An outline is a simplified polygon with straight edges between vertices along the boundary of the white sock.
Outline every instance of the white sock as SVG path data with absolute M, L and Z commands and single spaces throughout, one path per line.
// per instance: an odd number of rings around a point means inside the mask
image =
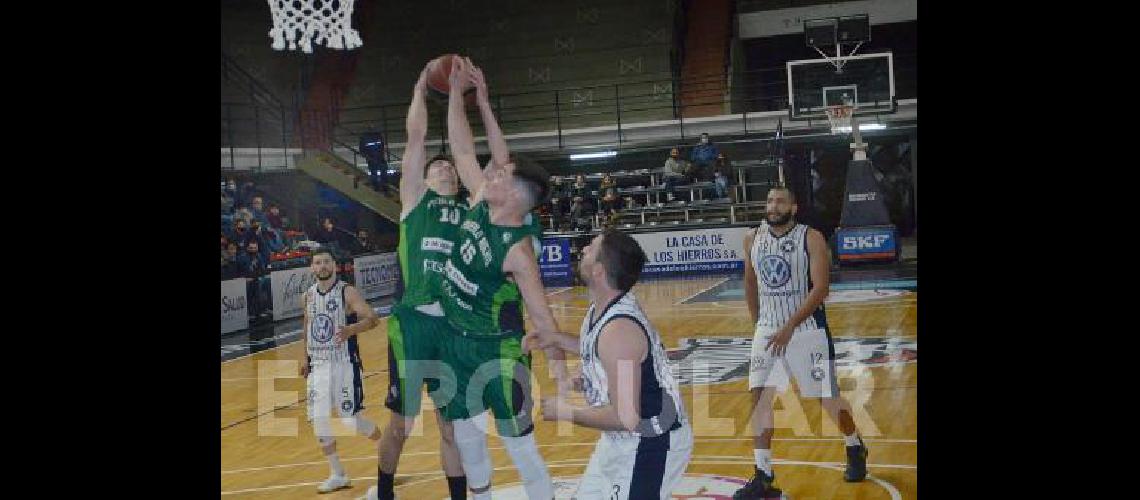
M 339 460 L 338 454 L 335 452 L 331 454 L 326 456 L 329 462 L 331 470 L 333 475 L 340 476 L 344 476 L 345 472 L 342 465 Z
M 859 437 L 857 432 L 850 435 L 844 436 L 845 445 L 849 447 L 853 446 L 857 446 L 861 444 Z
M 771 449 L 754 449 L 754 456 L 757 467 L 770 476 L 772 475 L 771 458 Z

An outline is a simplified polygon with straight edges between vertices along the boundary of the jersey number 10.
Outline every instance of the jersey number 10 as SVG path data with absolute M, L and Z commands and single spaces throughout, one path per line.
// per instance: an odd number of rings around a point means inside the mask
M 450 209 L 447 207 L 441 207 L 441 218 L 439 222 L 449 222 L 454 225 L 458 225 L 460 215 L 459 210 L 455 209 Z

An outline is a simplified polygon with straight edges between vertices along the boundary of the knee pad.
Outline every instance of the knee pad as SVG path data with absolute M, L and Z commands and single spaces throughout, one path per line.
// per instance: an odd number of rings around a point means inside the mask
M 335 444 L 335 439 L 331 437 L 325 436 L 318 436 L 318 442 L 322 450 L 327 448 Z
M 500 437 L 523 481 L 528 498 L 553 498 L 553 486 L 548 470 L 535 442 L 533 432 L 524 436 L 516 437 Z

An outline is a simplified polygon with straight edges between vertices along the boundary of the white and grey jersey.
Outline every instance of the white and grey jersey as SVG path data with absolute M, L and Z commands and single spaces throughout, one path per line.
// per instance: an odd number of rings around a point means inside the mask
M 615 438 L 656 436 L 681 427 L 687 421 L 677 381 L 668 363 L 666 352 L 659 335 L 649 322 L 633 294 L 627 292 L 609 304 L 596 321 L 590 322 L 597 304 L 591 304 L 583 321 L 580 332 L 580 350 L 585 393 L 587 402 L 592 406 L 601 406 L 611 403 L 608 391 L 608 376 L 598 355 L 598 339 L 603 329 L 609 321 L 618 318 L 628 318 L 638 324 L 646 335 L 649 349 L 648 354 L 640 366 L 641 380 L 640 397 L 641 422 L 635 432 L 608 431 L 604 433 Z
M 346 313 L 345 287 L 348 285 L 338 280 L 327 291 L 322 293 L 319 288 L 319 282 L 312 285 L 307 292 L 306 308 L 309 324 L 306 340 L 307 355 L 311 364 L 317 364 L 331 362 L 359 362 L 359 353 L 355 336 L 338 346 L 334 338 L 335 333 L 347 326 L 356 322 L 355 314 Z
M 774 328 L 782 328 L 802 305 L 811 289 L 810 260 L 807 245 L 808 225 L 797 224 L 783 236 L 774 236 L 766 220 L 758 227 L 750 252 L 751 261 L 758 283 L 758 325 Z M 797 326 L 795 331 L 810 330 L 827 327 L 822 303 L 817 310 Z

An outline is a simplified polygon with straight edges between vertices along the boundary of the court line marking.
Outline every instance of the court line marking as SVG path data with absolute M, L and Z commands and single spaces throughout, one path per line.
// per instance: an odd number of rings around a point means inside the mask
M 306 401 L 307 397 L 303 397 L 288 405 L 282 406 L 276 406 L 273 408 L 257 414 L 226 424 L 221 427 L 220 431 L 225 431 L 236 426 L 259 418 L 262 416 L 282 410 L 293 408 L 299 404 Z M 362 376 L 362 381 L 375 375 L 384 372 L 374 372 L 370 375 Z M 300 393 L 305 394 L 304 389 Z
M 705 313 L 707 315 L 718 315 L 731 314 L 737 310 L 745 310 L 747 305 L 723 305 L 718 302 L 711 302 L 707 303 L 688 304 L 678 303 L 673 306 L 687 306 L 682 310 L 668 310 L 667 313 L 684 315 Z M 905 309 L 914 307 L 917 303 L 892 303 L 872 304 L 842 302 L 838 303 L 826 303 L 825 306 L 830 310 L 840 310 L 844 311 L 853 310 Z M 551 308 L 560 312 L 569 311 L 584 311 L 588 309 L 588 305 L 584 306 L 568 305 L 552 305 Z M 718 304 L 717 306 L 711 307 L 696 304 Z
M 706 465 L 725 465 L 754 464 L 753 460 L 742 457 L 710 455 L 692 455 L 689 464 Z M 307 482 L 276 485 L 238 490 L 221 491 L 221 495 L 230 495 L 319 485 L 322 481 Z M 773 465 L 806 465 L 842 471 L 839 467 L 846 464 L 835 462 L 816 462 L 773 459 Z M 401 473 L 401 476 L 432 476 L 427 478 L 396 485 L 396 489 L 404 488 L 415 485 L 442 479 L 443 475 L 441 471 Z M 570 459 L 545 462 L 549 468 L 559 468 L 580 467 L 588 465 L 589 458 L 582 459 Z M 872 480 L 888 491 L 893 500 L 901 500 L 901 495 L 895 487 L 889 483 L 868 474 L 867 478 Z M 876 468 L 917 469 L 917 465 L 903 464 L 873 464 L 867 463 L 868 468 Z M 378 480 L 376 476 L 349 477 L 353 481 L 373 481 Z M 516 470 L 512 462 L 508 465 L 493 468 L 492 471 Z M 499 487 L 508 487 L 519 484 L 515 482 L 502 485 Z
M 320 465 L 327 465 L 327 460 L 274 465 L 221 471 L 222 475 L 287 468 Z M 870 443 L 883 443 L 916 444 L 917 439 L 873 438 L 863 437 L 864 441 Z M 841 437 L 831 438 L 773 438 L 772 441 L 790 442 L 819 441 L 841 442 L 845 440 Z M 597 445 L 594 441 L 587 443 L 573 443 L 539 444 L 538 448 L 577 446 L 586 446 L 593 447 Z M 701 438 L 698 442 L 719 442 L 753 440 L 752 436 L 743 438 Z M 375 460 L 379 458 L 375 455 L 355 457 L 340 458 L 341 462 L 369 460 Z M 415 456 L 438 455 L 439 451 L 433 451 L 401 453 L 401 456 Z M 488 447 L 487 450 L 504 450 L 505 448 L 501 447 Z
M 299 375 L 293 376 L 260 377 L 243 377 L 225 378 L 219 379 L 223 382 L 250 380 L 263 380 L 286 379 L 284 380 L 293 379 L 301 379 L 305 378 Z M 363 375 L 370 376 L 387 372 L 386 368 L 385 370 L 367 372 L 369 371 L 363 372 Z
M 727 277 L 700 291 L 678 302 L 674 303 L 674 305 L 683 305 L 689 300 L 706 292 L 722 284 L 731 280 L 731 277 Z
M 911 385 L 904 385 L 902 386 L 879 387 L 869 388 L 858 388 L 842 391 L 848 394 L 853 393 L 886 391 L 899 390 L 910 390 L 917 389 L 917 386 Z M 289 405 L 276 407 L 273 409 L 223 426 L 222 431 L 226 430 L 239 424 L 244 423 L 267 414 L 275 412 L 279 410 L 287 410 L 296 407 L 303 399 Z M 857 370 L 868 370 L 882 368 L 891 369 L 891 366 L 883 365 L 881 366 L 874 366 L 838 367 L 837 370 L 844 373 L 844 375 L 850 375 L 849 372 Z M 721 395 L 748 394 L 751 390 L 743 389 L 738 390 L 711 391 L 706 394 L 710 396 Z M 725 382 L 712 384 L 702 384 L 705 385 L 724 385 L 741 382 L 744 379 L 738 379 Z M 373 372 L 373 375 L 369 375 L 363 378 L 368 378 L 374 375 L 382 372 Z M 917 361 L 911 361 L 904 364 L 912 364 L 917 363 Z M 685 385 L 681 387 L 692 387 L 692 385 Z M 702 439 L 708 441 L 715 439 Z M 728 417 L 717 417 L 720 418 L 730 418 Z
M 220 363 L 224 364 L 244 359 L 259 354 L 272 351 L 284 347 L 291 346 L 300 340 L 299 338 L 285 344 L 253 352 L 227 360 L 224 360 Z M 298 329 L 287 333 L 287 335 L 299 334 L 304 329 Z
M 773 460 L 773 465 L 783 464 L 784 465 L 807 465 L 834 470 L 843 472 L 838 466 L 828 462 L 811 462 L 791 461 Z M 890 483 L 878 478 L 868 473 L 866 477 L 885 489 L 890 496 L 892 500 L 902 500 L 901 494 L 894 485 Z M 588 461 L 584 460 L 577 464 L 569 464 L 564 462 L 547 464 L 548 467 L 557 468 L 575 466 L 583 466 L 588 465 Z M 397 489 L 427 482 L 440 480 L 442 477 L 434 477 L 411 482 L 396 486 Z M 690 464 L 694 464 L 703 465 L 707 464 L 718 465 L 723 463 L 714 461 L 700 460 L 696 460 L 690 459 Z M 499 487 L 504 488 L 522 484 L 519 482 L 505 484 Z M 743 464 L 753 464 L 753 461 L 737 462 Z M 872 467 L 872 464 L 867 464 L 868 467 Z

